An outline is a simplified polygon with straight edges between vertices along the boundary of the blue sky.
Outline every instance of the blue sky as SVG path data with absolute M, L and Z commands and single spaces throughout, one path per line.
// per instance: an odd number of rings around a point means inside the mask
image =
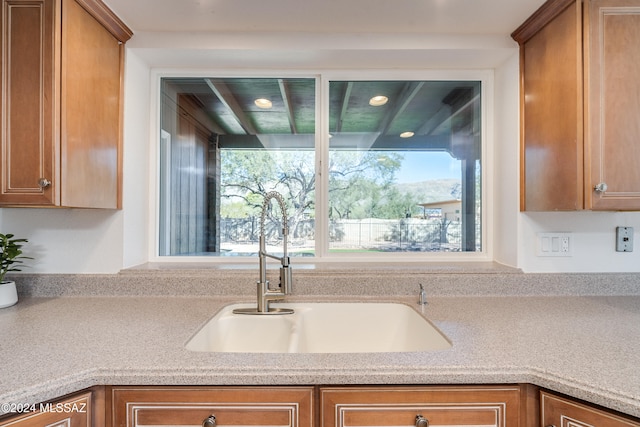
M 452 157 L 447 152 L 432 152 L 415 151 L 411 152 L 403 152 L 404 159 L 400 170 L 397 175 L 396 183 L 406 183 L 417 182 L 435 179 L 450 179 L 448 178 L 460 179 L 461 175 L 460 168 L 460 161 Z

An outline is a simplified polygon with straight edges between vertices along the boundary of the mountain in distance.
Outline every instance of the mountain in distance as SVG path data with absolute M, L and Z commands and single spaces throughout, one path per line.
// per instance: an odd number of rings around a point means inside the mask
M 393 184 L 400 193 L 408 193 L 421 203 L 431 203 L 451 200 L 460 198 L 460 193 L 461 181 L 458 179 L 436 179 L 412 183 L 399 183 Z

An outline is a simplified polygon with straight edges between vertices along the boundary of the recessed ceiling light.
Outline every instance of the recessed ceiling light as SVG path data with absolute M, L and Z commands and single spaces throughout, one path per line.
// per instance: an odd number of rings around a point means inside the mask
M 414 132 L 408 131 L 404 132 L 403 131 L 400 135 L 401 138 L 409 138 L 414 136 Z
M 270 100 L 263 98 L 259 98 L 254 101 L 255 105 L 260 108 L 267 109 L 272 108 L 272 103 Z
M 388 97 L 382 95 L 378 95 L 373 97 L 369 100 L 369 104 L 372 106 L 381 106 L 387 103 L 388 101 Z

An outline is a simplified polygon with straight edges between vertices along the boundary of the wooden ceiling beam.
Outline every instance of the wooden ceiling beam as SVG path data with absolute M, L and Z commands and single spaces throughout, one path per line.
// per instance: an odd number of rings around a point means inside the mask
M 432 134 L 435 130 L 449 122 L 455 117 L 471 106 L 480 99 L 480 94 L 473 95 L 472 91 L 468 91 L 467 99 L 457 98 L 455 103 L 448 102 L 449 95 L 443 99 L 443 104 L 440 109 L 423 124 L 416 133 L 421 134 L 428 135 Z M 452 92 L 457 90 L 455 88 Z
M 278 79 L 278 83 L 280 91 L 281 96 L 284 103 L 285 110 L 289 121 L 291 132 L 293 135 L 298 133 L 293 111 L 290 95 L 286 82 L 282 79 Z
M 231 91 L 223 81 L 215 79 L 205 79 L 205 82 L 223 104 L 227 107 L 238 123 L 248 135 L 256 135 L 257 131 Z
M 422 88 L 425 82 L 407 82 L 404 86 L 399 96 L 395 101 L 389 110 L 389 111 L 383 118 L 380 123 L 378 130 L 381 135 L 385 135 L 392 124 L 404 111 L 409 104 Z M 414 129 L 405 129 L 408 131 L 414 131 Z
M 347 113 L 349 101 L 353 87 L 353 82 L 347 82 L 344 89 L 342 96 L 341 108 L 339 116 L 336 125 L 335 133 L 340 133 L 342 130 L 342 126 L 344 118 Z
M 195 115 L 196 119 L 206 124 L 207 128 L 214 133 L 219 134 L 223 134 L 227 132 L 223 129 L 220 125 L 215 117 L 211 117 L 208 110 L 205 108 L 205 104 L 199 95 L 200 94 L 188 94 L 184 96 L 186 96 L 193 101 L 197 105 L 197 109 Z

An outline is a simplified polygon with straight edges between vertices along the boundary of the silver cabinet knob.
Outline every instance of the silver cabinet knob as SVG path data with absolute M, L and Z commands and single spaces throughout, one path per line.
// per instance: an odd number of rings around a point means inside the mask
M 214 415 L 210 415 L 210 416 L 204 419 L 202 423 L 202 426 L 205 427 L 215 427 L 217 426 L 216 422 L 216 418 Z
M 594 190 L 599 193 L 603 193 L 607 191 L 608 187 L 606 183 L 604 182 L 602 182 L 595 185 Z
M 38 182 L 38 184 L 41 188 L 45 188 L 50 186 L 51 185 L 51 181 L 45 178 L 40 178 Z
M 420 415 L 416 415 L 415 422 L 415 426 L 418 427 L 427 427 L 429 426 L 429 422 L 424 416 Z

